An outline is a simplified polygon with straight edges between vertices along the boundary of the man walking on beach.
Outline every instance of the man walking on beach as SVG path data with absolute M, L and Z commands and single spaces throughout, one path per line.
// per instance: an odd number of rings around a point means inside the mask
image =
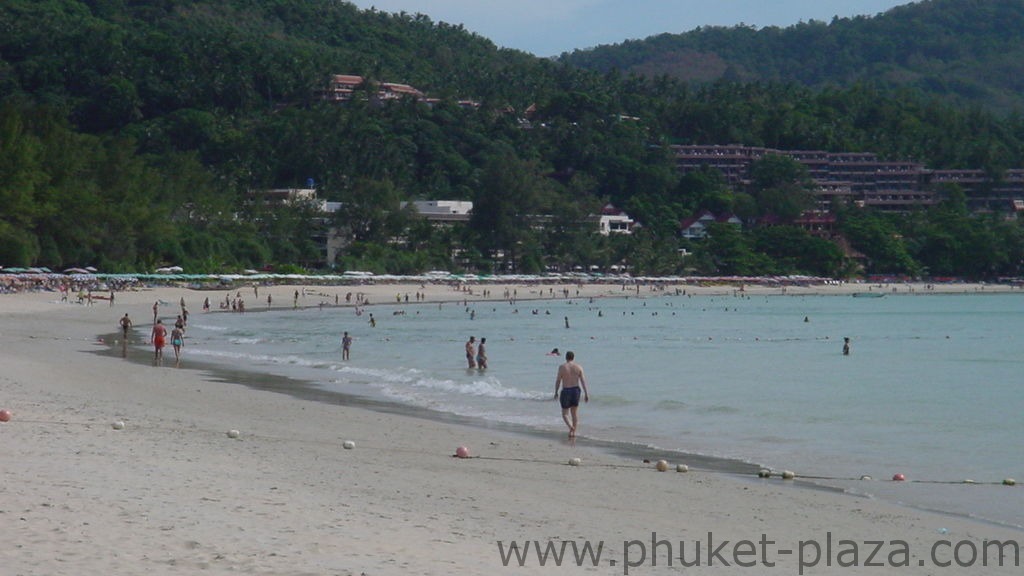
M 574 361 L 574 355 L 573 351 L 566 351 L 565 356 L 566 362 L 559 366 L 555 384 L 555 398 L 559 399 L 562 410 L 563 420 L 569 429 L 569 438 L 575 437 L 578 429 L 578 410 L 581 386 L 585 402 L 589 402 L 589 395 L 582 367 Z M 561 386 L 561 394 L 558 393 Z
M 151 340 L 154 346 L 155 353 L 154 360 L 156 365 L 162 365 L 162 352 L 165 344 L 167 333 L 166 327 L 162 324 L 162 319 L 158 319 L 154 325 L 151 334 Z
M 127 357 L 127 347 L 130 331 L 132 327 L 132 322 L 127 312 L 121 319 L 120 324 L 122 331 L 122 356 Z

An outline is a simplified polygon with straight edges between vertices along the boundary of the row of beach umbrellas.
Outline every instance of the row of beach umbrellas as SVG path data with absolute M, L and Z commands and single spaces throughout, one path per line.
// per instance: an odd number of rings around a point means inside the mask
M 32 267 L 28 268 L 16 267 L 4 267 L 0 266 L 0 274 L 52 274 L 56 272 L 46 267 Z M 68 274 L 93 274 L 97 272 L 96 268 L 90 266 L 83 268 L 75 267 L 66 269 L 61 273 Z

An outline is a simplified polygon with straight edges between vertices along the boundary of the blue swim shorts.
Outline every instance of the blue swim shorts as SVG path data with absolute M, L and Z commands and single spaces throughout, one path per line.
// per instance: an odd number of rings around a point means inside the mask
M 578 387 L 564 388 L 562 389 L 559 400 L 562 408 L 567 409 L 578 406 L 581 393 L 581 388 L 577 386 Z

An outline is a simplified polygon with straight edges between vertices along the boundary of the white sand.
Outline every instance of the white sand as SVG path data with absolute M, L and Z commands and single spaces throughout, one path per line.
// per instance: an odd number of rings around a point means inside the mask
M 115 307 L 59 304 L 55 294 L 0 295 L 0 408 L 12 411 L 12 421 L 0 424 L 0 575 L 228 574 L 293 575 L 624 573 L 624 560 L 640 562 L 641 544 L 623 546 L 625 541 L 643 541 L 648 556 L 630 574 L 679 573 L 680 540 L 692 560 L 695 540 L 702 541 L 705 566 L 709 531 L 715 547 L 728 540 L 713 568 L 715 574 L 797 574 L 797 545 L 801 541 L 833 539 L 832 567 L 808 568 L 804 573 L 937 574 L 1020 574 L 1020 567 L 980 566 L 984 539 L 1024 540 L 1023 532 L 831 492 L 807 489 L 776 478 L 764 481 L 699 471 L 657 473 L 652 466 L 570 446 L 560 435 L 544 440 L 304 400 L 210 379 L 200 371 L 142 366 L 98 353 L 97 334 L 115 332 L 118 319 L 128 311 L 138 327 L 148 327 L 154 299 L 175 303 L 184 295 L 194 314 L 205 293 L 165 288 L 118 294 Z M 540 567 L 533 549 L 525 567 L 502 567 L 497 541 L 604 541 L 600 567 L 581 569 L 567 559 L 562 568 Z M 980 554 L 974 567 L 945 569 L 932 566 L 928 553 L 934 542 L 967 540 Z M 874 540 L 901 540 L 910 546 L 909 568 L 888 567 L 890 552 L 902 550 L 899 544 L 886 544 L 872 560 L 886 566 L 864 568 Z M 396 293 L 415 293 L 419 286 L 359 287 L 376 303 L 393 302 Z M 860 568 L 840 568 L 836 558 L 842 538 L 858 542 Z M 756 554 L 739 557 L 740 562 L 776 562 L 776 566 L 739 567 L 733 556 L 735 542 L 749 538 Z M 429 298 L 461 299 L 464 295 L 442 286 L 429 286 Z M 293 286 L 273 287 L 275 304 L 290 305 Z M 450 456 L 463 443 L 482 458 L 459 460 Z M 619 286 L 584 287 L 587 294 L 619 294 Z M 652 532 L 669 543 L 658 547 L 656 567 L 652 567 Z M 316 287 L 309 290 L 343 294 L 350 288 Z M 950 548 L 941 547 L 939 560 L 950 560 Z M 582 467 L 567 466 L 571 457 L 581 457 Z M 231 428 L 242 432 L 237 441 L 226 437 Z M 353 450 L 342 449 L 344 439 L 356 442 Z M 805 559 L 814 559 L 810 544 L 804 546 Z M 114 421 L 125 421 L 125 430 L 113 430 Z M 504 287 L 488 287 L 499 299 Z M 211 293 L 215 306 L 225 292 Z M 670 545 L 675 567 L 667 568 Z M 554 402 L 550 417 L 559 418 Z

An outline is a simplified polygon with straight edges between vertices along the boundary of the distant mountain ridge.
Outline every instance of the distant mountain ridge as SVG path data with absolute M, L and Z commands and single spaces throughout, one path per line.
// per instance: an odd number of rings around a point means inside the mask
M 617 70 L 649 76 L 666 76 L 701 82 L 723 79 L 746 81 L 794 81 L 811 87 L 842 86 L 867 81 L 886 88 L 912 87 L 960 104 L 975 104 L 1000 113 L 1024 108 L 1024 0 L 926 0 L 894 8 L 875 17 L 834 18 L 831 22 L 810 21 L 785 28 L 721 27 L 702 27 L 683 34 L 664 34 L 562 55 L 561 60 L 583 68 L 604 71 Z

